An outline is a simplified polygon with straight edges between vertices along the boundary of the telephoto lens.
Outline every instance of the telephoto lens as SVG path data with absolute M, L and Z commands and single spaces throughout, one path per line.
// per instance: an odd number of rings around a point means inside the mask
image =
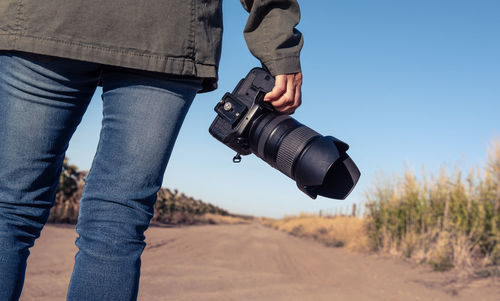
M 263 101 L 264 95 L 274 87 L 274 78 L 264 70 L 259 68 L 253 68 L 245 78 L 241 80 L 232 93 L 226 93 L 220 102 L 216 105 L 215 110 L 218 114 L 209 130 L 214 137 L 236 151 L 238 160 L 232 160 L 239 163 L 240 155 L 254 154 L 295 181 L 299 189 L 314 199 L 319 195 L 329 198 L 338 199 L 345 199 L 354 188 L 360 177 L 360 172 L 356 165 L 347 153 L 349 146 L 345 143 L 332 136 L 323 136 L 310 128 L 300 123 L 289 115 L 280 114 Z
M 323 136 L 310 128 L 300 123 L 288 115 L 281 115 L 275 112 L 270 112 L 261 115 L 253 121 L 249 133 L 249 144 L 253 153 L 292 179 L 296 181 L 298 188 L 312 198 L 316 199 L 317 195 L 335 199 L 345 199 L 352 190 L 360 177 L 360 171 L 346 152 L 348 148 L 347 144 L 331 136 Z

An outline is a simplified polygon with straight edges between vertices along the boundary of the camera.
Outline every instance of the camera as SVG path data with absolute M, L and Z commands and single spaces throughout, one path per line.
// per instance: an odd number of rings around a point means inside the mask
M 232 93 L 226 93 L 214 108 L 217 115 L 209 129 L 210 134 L 237 153 L 232 162 L 241 162 L 241 155 L 254 154 L 295 181 L 299 189 L 314 199 L 319 195 L 329 198 L 338 199 L 345 199 L 353 189 L 360 176 L 360 172 L 356 165 L 346 152 L 350 146 L 337 138 L 330 136 L 324 136 L 297 121 L 288 115 L 278 113 L 269 103 L 264 101 L 264 96 L 274 88 L 274 77 L 261 68 L 254 68 L 238 84 Z

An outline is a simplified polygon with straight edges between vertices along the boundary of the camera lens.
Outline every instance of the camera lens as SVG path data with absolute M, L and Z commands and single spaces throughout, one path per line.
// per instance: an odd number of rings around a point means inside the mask
M 323 136 L 287 115 L 282 115 L 275 112 L 269 112 L 261 115 L 253 121 L 249 131 L 249 144 L 252 152 L 272 166 L 297 182 L 297 187 L 314 199 L 318 195 L 338 199 L 344 199 L 352 190 L 359 179 L 360 173 L 355 164 L 346 153 L 348 145 L 332 136 Z

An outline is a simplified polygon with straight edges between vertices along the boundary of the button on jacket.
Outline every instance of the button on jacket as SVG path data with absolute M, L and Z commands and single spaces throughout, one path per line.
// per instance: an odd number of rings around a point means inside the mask
M 124 67 L 159 72 L 179 76 L 203 78 L 203 92 L 216 89 L 218 65 L 221 51 L 222 29 L 222 0 L 80 0 L 0 0 L 0 50 L 14 50 L 68 58 Z M 299 6 L 295 0 L 241 0 L 243 7 L 250 13 L 244 32 L 249 49 L 270 71 L 273 75 L 300 72 L 299 54 L 303 43 L 302 35 L 295 27 L 299 21 L 300 15 Z

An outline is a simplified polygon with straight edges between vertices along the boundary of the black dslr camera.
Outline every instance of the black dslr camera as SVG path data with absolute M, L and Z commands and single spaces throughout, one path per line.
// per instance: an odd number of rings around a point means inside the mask
M 355 164 L 346 152 L 349 146 L 345 143 L 331 136 L 323 136 L 287 115 L 276 112 L 272 106 L 263 100 L 265 95 L 274 88 L 274 78 L 261 68 L 253 68 L 245 78 L 240 81 L 232 93 L 226 93 L 218 104 L 214 108 L 218 115 L 208 130 L 214 137 L 235 151 L 237 155 L 233 158 L 233 162 L 239 162 L 242 155 L 255 154 L 272 166 L 296 181 L 298 188 L 313 199 L 320 195 L 330 198 L 339 199 L 345 199 L 355 186 L 360 176 L 360 172 Z

